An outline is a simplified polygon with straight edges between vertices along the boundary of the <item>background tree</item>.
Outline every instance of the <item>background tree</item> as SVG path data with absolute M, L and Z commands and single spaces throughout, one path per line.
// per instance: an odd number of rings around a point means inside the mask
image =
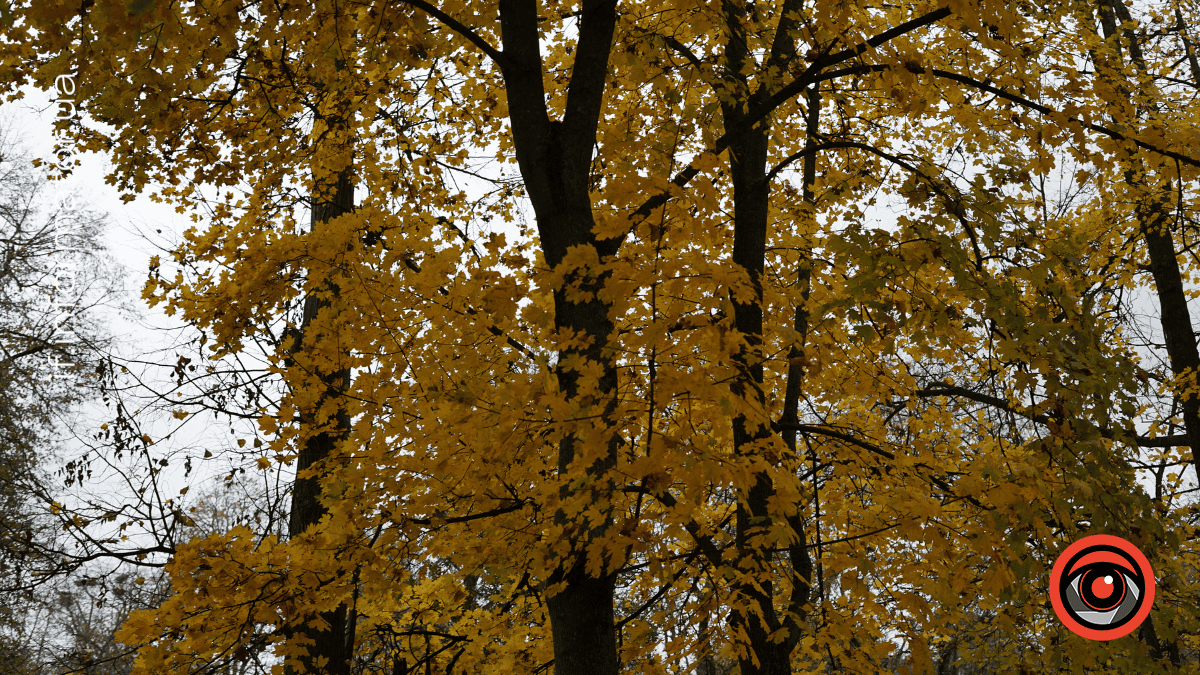
M 25 671 L 46 638 L 38 630 L 28 631 L 34 589 L 44 580 L 30 575 L 58 565 L 43 554 L 59 536 L 48 513 L 49 503 L 38 498 L 46 493 L 47 475 L 56 468 L 63 439 L 73 433 L 69 413 L 95 390 L 93 370 L 100 354 L 109 347 L 106 312 L 122 307 L 121 280 L 102 243 L 104 216 L 75 199 L 57 195 L 7 124 L 0 128 L 0 589 L 0 617 L 6 624 L 3 640 L 9 666 Z

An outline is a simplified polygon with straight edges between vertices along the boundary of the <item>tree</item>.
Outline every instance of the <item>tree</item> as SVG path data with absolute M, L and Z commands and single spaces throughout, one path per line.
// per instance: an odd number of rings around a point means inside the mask
M 89 397 L 96 355 L 109 346 L 103 311 L 118 307 L 120 282 L 100 240 L 105 217 L 74 199 L 52 194 L 44 177 L 7 126 L 0 128 L 0 589 L 0 621 L 4 622 L 3 647 L 7 663 L 19 669 L 38 651 L 31 645 L 14 639 L 30 618 L 25 616 L 32 598 L 31 591 L 43 581 L 30 574 L 44 569 L 42 552 L 56 537 L 37 495 L 44 493 L 46 473 L 53 469 L 68 411 Z M 36 633 L 23 635 L 35 643 L 42 638 Z
M 1136 482 L 1141 449 L 1185 445 L 1140 405 L 1150 397 L 1118 308 L 1130 282 L 1129 224 L 1099 217 L 1133 153 L 1169 162 L 1180 191 L 1195 184 L 1197 128 L 1178 91 L 1157 92 L 1171 125 L 1133 125 L 1110 71 L 1085 68 L 1093 8 L 1068 3 L 828 4 L 722 2 L 719 7 L 583 1 L 580 5 L 329 2 L 302 5 L 262 3 L 179 6 L 88 2 L 67 20 L 58 6 L 22 5 L 2 47 L 18 81 L 47 85 L 70 71 L 89 119 L 61 127 L 83 147 L 112 152 L 116 183 L 209 215 L 175 252 L 175 279 L 155 259 L 145 294 L 211 334 L 213 360 L 264 344 L 285 393 L 277 409 L 259 409 L 259 431 L 274 436 L 256 463 L 265 471 L 297 470 L 288 538 L 237 528 L 163 550 L 176 592 L 159 610 L 133 617 L 122 635 L 142 645 L 139 669 L 199 668 L 269 626 L 276 652 L 296 671 L 342 673 L 362 669 L 545 670 L 567 673 L 664 672 L 664 660 L 705 660 L 715 644 L 743 675 L 829 669 L 933 669 L 934 649 L 984 614 L 1005 637 L 994 663 L 1036 669 L 1116 660 L 1143 673 L 1179 665 L 1151 634 L 1092 648 L 1053 627 L 1030 578 L 1042 583 L 1056 551 L 1083 530 L 1115 531 L 1137 542 L 1165 569 L 1163 607 L 1177 633 L 1197 630 L 1176 608 L 1191 595 L 1189 521 L 1154 505 Z M 1044 180 L 1069 156 L 1097 198 L 1050 218 Z M 488 225 L 519 219 L 518 197 L 527 198 L 537 229 Z M 479 198 L 456 187 L 457 177 L 483 178 L 494 190 Z M 871 227 L 871 204 L 898 209 L 894 224 Z M 491 156 L 520 179 L 482 172 Z M 485 604 L 462 588 L 494 588 Z M 309 230 L 298 227 L 297 207 L 311 210 Z
M 146 588 L 144 579 L 136 580 L 129 574 L 118 574 L 107 578 L 81 576 L 65 584 L 41 587 L 43 592 L 26 603 L 20 615 L 6 631 L 21 646 L 10 654 L 4 665 L 4 672 L 19 675 L 75 673 L 94 675 L 128 675 L 133 665 L 132 651 L 115 639 L 114 634 L 131 610 L 146 608 L 147 591 L 161 585 L 152 583 Z

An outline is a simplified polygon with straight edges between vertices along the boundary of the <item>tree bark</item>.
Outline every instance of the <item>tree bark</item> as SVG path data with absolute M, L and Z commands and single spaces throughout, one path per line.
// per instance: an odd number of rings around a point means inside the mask
M 1166 181 L 1161 190 L 1155 190 L 1147 183 L 1140 151 L 1132 151 L 1129 157 L 1130 168 L 1125 173 L 1126 181 L 1141 194 L 1134 212 L 1146 246 L 1160 307 L 1160 322 L 1172 371 L 1177 379 L 1189 374 L 1194 382 L 1200 382 L 1200 358 L 1171 227 L 1171 181 Z M 1119 31 L 1123 32 L 1129 52 L 1129 59 L 1138 71 L 1145 73 L 1147 69 L 1137 34 L 1127 26 L 1133 20 L 1122 0 L 1100 0 L 1098 13 L 1105 37 L 1113 39 L 1121 46 Z M 1183 415 L 1185 436 L 1192 452 L 1194 468 L 1200 478 L 1200 396 L 1194 393 L 1177 396 Z M 1139 636 L 1148 646 L 1156 662 L 1167 660 L 1177 669 L 1181 661 L 1178 641 L 1164 645 L 1156 634 L 1153 617 L 1148 616 L 1139 630 Z M 1200 80 L 1200 69 L 1192 58 L 1192 75 Z M 1190 58 L 1191 52 L 1184 33 L 1185 46 Z M 1127 90 L 1125 83 L 1121 82 L 1118 89 Z M 1185 390 L 1190 388 L 1185 379 L 1182 386 Z
M 575 62 L 572 71 L 563 121 L 549 120 L 543 85 L 543 65 L 539 49 L 536 0 L 501 0 L 499 4 L 504 57 L 503 72 L 508 98 L 515 153 L 534 210 L 545 260 L 551 268 L 558 266 L 572 247 L 592 248 L 596 261 L 614 255 L 618 245 L 614 240 L 597 240 L 589 190 L 589 175 L 616 21 L 616 0 L 585 0 L 582 5 Z M 563 589 L 546 599 L 553 641 L 555 672 L 561 675 L 616 675 L 619 669 L 613 605 L 615 575 L 606 568 L 597 578 L 586 571 L 588 544 L 604 536 L 611 520 L 607 515 L 598 522 L 584 522 L 561 511 L 554 518 L 566 528 L 570 549 L 546 581 Z M 605 421 L 614 410 L 617 379 L 616 363 L 606 349 L 613 327 L 609 305 L 598 297 L 608 278 L 592 269 L 569 269 L 563 286 L 554 290 L 555 327 L 561 333 L 574 332 L 587 336 L 587 346 L 560 350 L 555 374 L 566 399 L 580 404 L 579 372 L 566 364 L 577 358 L 600 365 L 603 373 L 598 386 Z M 587 469 L 594 477 L 589 498 L 606 514 L 614 487 L 607 475 L 615 463 L 620 440 L 614 430 L 606 455 Z M 572 496 L 565 486 L 580 440 L 568 434 L 559 445 L 557 462 L 564 500 Z M 591 295 L 578 303 L 567 299 L 566 288 L 574 284 Z
M 1171 215 L 1171 182 L 1166 182 L 1162 192 L 1153 194 L 1142 172 L 1144 165 L 1139 152 L 1135 151 L 1130 157 L 1131 168 L 1125 174 L 1127 182 L 1144 194 L 1135 208 L 1135 217 L 1140 227 L 1150 261 L 1150 267 L 1160 305 L 1160 320 L 1167 352 L 1173 374 L 1178 378 L 1189 374 L 1200 382 L 1200 357 L 1183 283 L 1183 277 L 1170 227 Z M 1141 72 L 1147 71 L 1138 37 L 1132 30 L 1120 28 L 1133 20 L 1126 6 L 1118 0 L 1100 0 L 1098 15 L 1106 38 L 1114 39 L 1120 47 L 1123 32 L 1131 63 Z M 1185 434 L 1193 456 L 1193 465 L 1200 477 L 1200 395 L 1180 395 Z M 1127 90 L 1125 83 L 1120 83 L 1120 90 Z
M 298 476 L 293 485 L 292 505 L 289 517 L 289 536 L 295 538 L 320 521 L 326 510 L 319 500 L 322 489 L 321 476 L 299 477 L 301 473 L 334 456 L 338 445 L 348 434 L 350 427 L 350 416 L 339 407 L 331 428 L 307 439 L 298 453 L 296 465 Z M 309 623 L 294 628 L 289 640 L 310 641 L 308 656 L 301 659 L 302 672 L 310 674 L 348 675 L 352 648 L 348 636 L 352 634 L 352 626 L 348 626 L 346 604 L 332 611 L 320 613 L 318 618 L 328 624 L 328 630 L 318 630 Z M 326 199 L 314 194 L 310 238 L 321 238 L 324 225 L 334 218 L 353 211 L 354 205 L 352 170 L 348 169 L 341 173 L 330 197 Z M 296 353 L 316 345 L 319 341 L 334 338 L 315 332 L 311 325 L 321 310 L 331 305 L 331 300 L 337 298 L 340 290 L 336 283 L 329 281 L 324 286 L 309 293 L 304 300 L 301 327 L 296 333 L 292 351 Z M 317 425 L 315 413 L 327 400 L 336 399 L 343 395 L 350 379 L 350 369 L 342 367 L 330 372 L 318 370 L 317 374 L 325 390 L 312 409 L 301 411 L 300 421 L 303 428 Z
M 1150 270 L 1155 281 L 1156 291 L 1160 304 L 1160 321 L 1173 374 L 1178 378 L 1189 372 L 1195 377 L 1200 377 L 1200 354 L 1198 350 L 1173 238 L 1168 225 L 1170 214 L 1165 205 L 1166 197 L 1151 197 L 1149 203 L 1140 203 L 1135 212 L 1141 227 L 1150 260 Z M 1196 455 L 1200 445 L 1200 398 L 1193 394 L 1180 397 L 1186 438 L 1193 454 L 1193 464 L 1200 475 L 1200 458 Z
M 769 119 L 752 126 L 747 113 L 762 104 L 772 92 L 766 83 L 752 91 L 746 72 L 750 57 L 745 29 L 746 7 L 738 0 L 725 0 L 723 5 L 729 37 L 723 49 L 726 57 L 724 87 L 732 94 L 722 106 L 725 129 L 731 140 L 729 147 L 734 206 L 733 262 L 746 272 L 754 291 L 748 302 L 731 294 L 735 325 L 746 344 L 734 358 L 738 374 L 732 386 L 734 394 L 752 403 L 752 409 L 765 410 L 763 353 L 763 302 L 762 275 L 764 271 L 770 192 L 767 170 L 770 128 Z M 791 672 L 790 656 L 799 639 L 800 626 L 796 619 L 807 600 L 812 570 L 798 513 L 785 517 L 797 540 L 789 546 L 795 578 L 787 616 L 781 618 L 775 608 L 775 590 L 770 563 L 775 543 L 762 539 L 779 516 L 770 512 L 769 504 L 776 492 L 769 468 L 755 470 L 753 486 L 739 488 L 735 518 L 738 578 L 733 584 L 734 606 L 729 618 L 735 636 L 744 632 L 750 652 L 738 656 L 741 675 L 785 675 Z M 773 469 L 781 464 L 794 464 L 793 458 L 761 456 L 761 442 L 771 437 L 770 418 L 753 419 L 741 414 L 733 420 L 734 453 L 748 461 L 767 462 Z M 796 7 L 785 7 L 772 47 L 771 62 L 778 63 L 795 57 L 788 16 Z M 782 639 L 771 639 L 772 634 L 783 629 L 788 634 Z M 796 319 L 804 320 L 801 310 Z

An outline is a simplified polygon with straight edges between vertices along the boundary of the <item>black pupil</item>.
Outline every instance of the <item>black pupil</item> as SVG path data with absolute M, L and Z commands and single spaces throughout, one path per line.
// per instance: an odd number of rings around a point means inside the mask
M 1082 599 L 1093 608 L 1100 611 L 1110 610 L 1120 604 L 1125 595 L 1125 576 L 1119 567 L 1111 563 L 1095 563 L 1086 567 L 1083 573 L 1079 578 L 1079 589 Z M 1107 584 L 1103 581 L 1105 577 L 1111 577 L 1111 584 Z M 1098 589 L 1102 594 L 1096 593 Z M 1107 590 L 1107 594 L 1102 593 Z

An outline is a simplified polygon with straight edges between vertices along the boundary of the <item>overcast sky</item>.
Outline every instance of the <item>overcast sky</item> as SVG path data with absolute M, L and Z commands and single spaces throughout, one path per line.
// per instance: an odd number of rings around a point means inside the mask
M 176 361 L 172 346 L 195 336 L 197 332 L 158 309 L 150 309 L 140 296 L 152 255 L 166 253 L 191 222 L 168 205 L 156 203 L 143 196 L 128 203 L 121 202 L 119 190 L 103 181 L 112 167 L 107 157 L 95 154 L 80 154 L 81 164 L 67 180 L 50 182 L 51 197 L 66 196 L 107 216 L 104 237 L 108 252 L 123 276 L 124 300 L 133 311 L 124 315 L 108 311 L 100 315 L 108 321 L 110 333 L 116 340 L 115 355 L 121 361 L 142 359 L 167 366 L 151 368 L 146 374 L 161 385 L 169 384 L 170 367 Z M 53 126 L 55 111 L 51 93 L 25 88 L 25 99 L 0 105 L 0 122 L 27 154 L 50 161 L 55 146 Z M 219 459 L 221 447 L 229 447 L 236 438 L 247 437 L 243 429 L 233 436 L 227 423 L 206 415 L 188 419 L 186 423 L 160 421 L 147 423 L 143 429 L 157 441 L 171 429 L 179 427 L 169 440 L 155 447 L 157 455 L 175 448 L 210 449 Z M 95 432 L 98 426 L 114 415 L 98 402 L 84 405 L 65 419 L 77 435 L 85 436 Z M 174 462 L 169 470 L 177 474 L 165 477 L 167 492 L 177 495 L 183 485 L 197 486 L 197 478 L 225 474 L 229 472 L 228 463 L 197 465 L 189 481 L 182 478 L 182 462 Z M 84 492 L 124 501 L 129 499 L 119 491 L 129 488 L 113 471 L 98 466 L 91 485 Z M 64 441 L 58 460 L 42 456 L 52 466 L 77 457 L 87 448 L 77 437 Z M 189 490 L 188 501 L 204 493 L 203 489 Z M 63 495 L 68 501 L 77 491 Z
M 166 205 L 152 202 L 146 197 L 127 203 L 121 202 L 118 189 L 103 182 L 111 167 L 107 157 L 93 153 L 77 155 L 81 164 L 68 179 L 51 183 L 53 194 L 70 196 L 108 215 L 109 226 L 105 233 L 109 253 L 126 270 L 128 286 L 137 298 L 148 269 L 149 258 L 156 253 L 153 243 L 168 246 L 166 236 L 184 229 L 185 218 Z M 50 161 L 55 143 L 53 127 L 55 109 L 51 103 L 51 94 L 26 86 L 24 99 L 0 105 L 0 122 L 11 129 L 15 138 L 33 156 Z M 157 326 L 180 325 L 159 312 L 151 311 L 139 302 L 147 319 Z M 164 231 L 162 236 L 155 234 L 156 228 Z M 158 241 L 147 239 L 147 233 Z

